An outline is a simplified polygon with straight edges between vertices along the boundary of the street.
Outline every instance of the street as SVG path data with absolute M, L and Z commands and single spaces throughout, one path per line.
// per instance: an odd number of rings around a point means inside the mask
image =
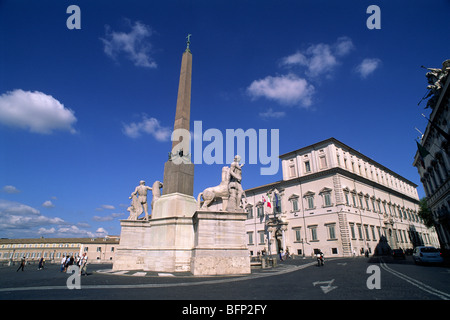
M 203 300 L 231 300 L 254 301 L 291 300 L 450 300 L 450 268 L 446 266 L 429 266 L 415 265 L 409 255 L 405 260 L 395 260 L 391 257 L 375 258 L 334 258 L 325 260 L 325 266 L 318 267 L 314 259 L 290 259 L 279 263 L 275 269 L 255 269 L 251 275 L 237 276 L 196 277 L 187 274 L 164 274 L 130 271 L 113 274 L 110 265 L 89 265 L 89 275 L 80 277 L 80 289 L 69 289 L 71 283 L 69 278 L 72 274 L 60 273 L 58 265 L 51 265 L 43 270 L 37 270 L 35 266 L 27 266 L 24 271 L 16 272 L 17 266 L 0 267 L 0 300 L 34 299 L 49 300 L 182 300 L 190 301 Z

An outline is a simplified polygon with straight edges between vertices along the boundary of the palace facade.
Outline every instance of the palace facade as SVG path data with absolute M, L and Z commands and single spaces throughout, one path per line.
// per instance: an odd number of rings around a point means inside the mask
M 0 239 L 0 263 L 5 264 L 19 261 L 24 257 L 30 262 L 37 262 L 43 257 L 46 262 L 57 263 L 61 261 L 63 256 L 80 256 L 86 251 L 89 263 L 104 263 L 114 261 L 115 250 L 118 246 L 119 242 L 119 237 L 109 237 L 102 238 L 41 238 L 19 239 Z
M 438 241 L 435 231 L 426 227 L 418 215 L 419 199 L 415 184 L 334 138 L 331 138 L 306 147 L 281 155 L 283 180 L 245 190 L 247 199 L 246 210 L 248 214 L 246 223 L 247 243 L 251 256 L 259 253 L 274 254 L 287 250 L 294 255 L 309 256 L 320 250 L 327 256 L 348 256 L 364 254 L 388 253 L 390 249 L 402 248 L 407 249 L 423 244 L 436 246 Z M 221 201 L 211 205 L 211 210 L 221 210 Z

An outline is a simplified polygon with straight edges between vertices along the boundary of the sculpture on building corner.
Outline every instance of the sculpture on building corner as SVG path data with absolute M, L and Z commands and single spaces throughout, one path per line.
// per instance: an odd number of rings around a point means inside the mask
M 450 59 L 444 61 L 441 68 L 427 68 L 423 66 L 420 67 L 424 68 L 430 71 L 426 73 L 427 81 L 428 79 L 428 84 L 427 88 L 429 92 L 419 103 L 423 100 L 431 97 L 427 103 L 426 108 L 431 107 L 433 110 L 438 100 L 445 81 L 446 80 L 450 70 Z

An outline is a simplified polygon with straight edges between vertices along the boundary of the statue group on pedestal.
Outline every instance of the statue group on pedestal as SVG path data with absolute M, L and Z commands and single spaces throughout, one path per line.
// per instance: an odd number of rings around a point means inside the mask
M 218 186 L 210 187 L 206 189 L 198 195 L 198 201 L 199 209 L 203 210 L 207 210 L 209 205 L 217 198 L 222 198 L 223 204 L 223 210 L 229 212 L 244 211 L 243 204 L 243 197 L 246 203 L 246 196 L 241 184 L 242 178 L 242 170 L 243 164 L 240 164 L 241 159 L 240 155 L 236 155 L 233 162 L 229 167 L 226 166 L 222 168 L 222 181 Z M 149 218 L 147 197 L 148 191 L 152 191 L 153 198 L 151 202 L 151 207 L 153 210 L 153 204 L 162 195 L 160 190 L 164 185 L 159 181 L 155 181 L 152 187 L 146 186 L 145 181 L 141 180 L 140 183 L 130 195 L 131 205 L 127 209 L 130 213 L 128 220 L 139 220 L 139 217 L 144 211 L 145 215 L 142 219 L 148 222 Z M 200 208 L 201 200 L 203 197 L 203 204 Z
M 131 213 L 127 220 L 138 220 L 138 218 L 144 211 L 145 215 L 143 220 L 148 221 L 149 219 L 148 207 L 147 196 L 148 190 L 152 191 L 153 197 L 151 203 L 151 207 L 153 210 L 153 204 L 161 195 L 160 187 L 161 189 L 164 185 L 159 181 L 155 181 L 152 187 L 146 186 L 144 180 L 141 180 L 139 186 L 136 187 L 134 191 L 128 199 L 132 199 L 130 207 L 126 209 Z
M 198 204 L 200 210 L 207 210 L 209 205 L 217 198 L 222 198 L 223 204 L 223 210 L 231 212 L 239 211 L 243 211 L 242 198 L 244 197 L 246 202 L 246 196 L 241 184 L 242 178 L 242 169 L 243 165 L 240 164 L 241 157 L 237 154 L 229 167 L 226 166 L 222 168 L 222 181 L 218 186 L 206 188 L 205 190 L 198 195 Z M 202 197 L 203 199 L 203 205 L 200 206 Z

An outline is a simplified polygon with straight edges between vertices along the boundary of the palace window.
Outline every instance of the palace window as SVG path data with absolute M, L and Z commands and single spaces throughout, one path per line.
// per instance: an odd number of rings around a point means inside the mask
M 361 224 L 357 224 L 358 234 L 359 239 L 362 240 L 363 238 L 362 228 Z
M 265 242 L 265 232 L 263 231 L 258 231 L 259 244 L 264 244 Z
M 327 168 L 327 163 L 325 155 L 319 157 L 320 169 L 324 169 Z
M 305 201 L 306 199 L 307 209 L 309 209 L 310 210 L 315 208 L 314 203 L 314 197 L 315 193 L 309 191 L 304 195 Z
M 302 241 L 301 236 L 301 227 L 294 227 L 293 230 L 295 234 L 295 242 L 300 242 Z
M 336 240 L 337 238 L 336 239 L 335 227 L 335 223 L 331 223 L 333 224 L 328 224 L 326 225 L 328 234 L 328 240 Z
M 289 176 L 292 178 L 296 176 L 295 164 L 293 159 L 290 159 L 289 162 Z
M 311 241 L 318 241 L 317 232 L 317 225 L 313 226 L 309 226 L 308 228 L 310 229 Z
M 357 203 L 355 190 L 353 193 L 352 191 L 352 198 L 353 206 L 356 207 L 357 207 Z
M 376 240 L 375 226 L 374 228 L 374 226 L 370 226 L 372 234 L 372 239 L 375 240 Z
M 294 194 L 290 196 L 288 200 L 291 202 L 291 208 L 292 208 L 291 212 L 295 212 L 299 211 L 298 202 L 298 198 L 299 196 L 295 194 Z
M 322 189 L 319 194 L 322 196 L 323 200 L 323 207 L 328 207 L 333 205 L 331 199 L 331 195 L 332 189 L 326 187 Z
M 247 232 L 248 239 L 248 243 L 249 245 L 253 245 L 253 232 Z
M 253 207 L 250 205 L 249 204 L 246 208 L 247 215 L 247 219 L 252 219 L 253 217 Z
M 305 161 L 304 164 L 305 168 L 305 172 L 307 173 L 311 172 L 310 162 L 309 161 Z
M 352 239 L 356 239 L 355 229 L 354 227 L 354 223 L 350 223 L 349 225 L 350 227 L 351 235 Z
M 346 199 L 346 205 L 350 205 L 349 200 L 349 192 L 348 191 L 344 191 L 345 201 Z
M 257 208 L 257 217 L 259 218 L 264 216 L 264 209 L 263 205 L 258 205 Z
M 366 208 L 366 210 L 370 210 L 369 203 L 369 196 L 365 196 Z
M 369 229 L 368 230 L 368 225 L 364 225 L 365 235 L 367 240 L 370 240 Z

